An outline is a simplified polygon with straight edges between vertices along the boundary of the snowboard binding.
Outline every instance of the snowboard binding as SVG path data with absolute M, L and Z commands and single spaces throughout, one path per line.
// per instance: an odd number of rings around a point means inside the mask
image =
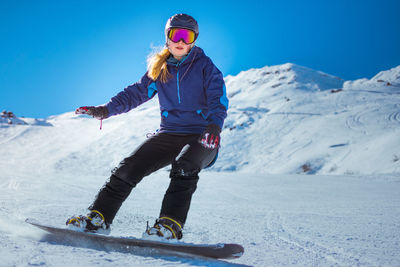
M 103 234 L 109 234 L 110 232 L 110 225 L 106 223 L 103 214 L 96 210 L 91 210 L 89 214 L 85 216 L 79 215 L 81 216 L 74 216 L 68 219 L 66 223 L 67 226 L 75 230 L 77 229 L 86 232 L 98 233 Z
M 153 235 L 155 237 L 159 237 L 163 239 L 168 239 L 166 240 L 175 239 L 180 240 L 183 236 L 182 231 L 182 227 L 180 223 L 173 219 L 168 217 L 162 217 L 158 219 L 157 219 L 153 227 L 149 227 L 148 224 L 146 231 L 143 235 L 144 238 L 148 239 L 152 239 Z

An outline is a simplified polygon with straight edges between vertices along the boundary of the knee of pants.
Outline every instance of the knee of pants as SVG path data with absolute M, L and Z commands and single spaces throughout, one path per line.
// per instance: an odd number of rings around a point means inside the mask
M 146 170 L 139 166 L 138 165 L 120 164 L 121 165 L 117 167 L 112 170 L 111 173 L 115 176 L 134 187 L 143 179 L 143 177 L 147 175 Z
M 184 160 L 173 161 L 170 174 L 170 178 L 189 177 L 193 179 L 198 179 L 198 173 L 200 172 L 200 168 L 189 162 Z
M 130 184 L 114 175 L 111 175 L 110 179 L 109 180 L 106 184 L 105 187 L 107 187 L 110 192 L 111 192 L 118 195 L 126 195 L 130 193 L 130 191 L 134 188 Z

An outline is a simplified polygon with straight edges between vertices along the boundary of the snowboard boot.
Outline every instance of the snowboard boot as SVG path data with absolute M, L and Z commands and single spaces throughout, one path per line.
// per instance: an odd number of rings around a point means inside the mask
M 78 230 L 86 232 L 98 233 L 103 234 L 107 234 L 107 236 L 110 232 L 110 226 L 109 224 L 105 222 L 104 217 L 99 211 L 95 210 L 91 210 L 89 214 L 85 216 L 79 215 L 81 216 L 74 216 L 68 219 L 66 223 L 69 229 L 70 228 L 74 230 Z
M 174 220 L 174 219 L 167 217 L 162 217 L 158 219 L 157 219 L 153 227 L 150 228 L 148 225 L 146 231 L 143 235 L 143 238 L 146 239 L 163 240 L 163 239 L 167 240 L 176 239 L 174 240 L 179 240 L 183 237 L 181 224 Z

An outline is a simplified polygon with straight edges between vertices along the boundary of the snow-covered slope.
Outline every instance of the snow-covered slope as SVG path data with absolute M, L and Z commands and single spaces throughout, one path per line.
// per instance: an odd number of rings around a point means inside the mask
M 400 145 L 400 66 L 391 70 L 382 72 L 370 80 L 344 81 L 336 77 L 291 64 L 280 65 L 242 72 L 235 77 L 226 77 L 227 88 L 231 106 L 223 134 L 223 148 L 220 160 L 214 168 L 224 170 L 256 171 L 263 173 L 290 173 L 351 174 L 390 173 L 400 172 L 399 154 Z
M 271 175 L 248 173 L 223 173 L 205 172 L 201 176 L 184 231 L 184 241 L 198 243 L 234 242 L 244 245 L 245 253 L 240 259 L 229 262 L 251 266 L 397 266 L 400 262 L 400 222 L 400 177 L 384 175 L 374 176 Z M 115 251 L 96 250 L 83 243 L 80 248 L 53 241 L 41 231 L 26 224 L 24 220 L 27 216 L 62 228 L 68 216 L 85 213 L 85 209 L 91 202 L 106 177 L 79 175 L 48 174 L 39 176 L 16 171 L 10 172 L 2 170 L 0 178 L 0 266 L 236 266 L 222 262 L 164 257 L 146 257 Z M 115 236 L 141 236 L 146 226 L 146 221 L 153 222 L 158 214 L 162 199 L 169 182 L 167 171 L 160 171 L 140 183 L 122 207 L 114 221 L 111 234 Z
M 244 71 L 237 75 L 226 77 L 227 93 L 230 100 L 230 107 L 222 135 L 222 148 L 217 164 L 202 174 L 184 231 L 184 241 L 198 243 L 235 242 L 244 245 L 246 251 L 243 257 L 232 262 L 256 266 L 381 266 L 399 266 L 400 234 L 400 138 L 400 67 L 381 72 L 371 79 L 348 81 L 291 63 L 282 65 Z M 0 248 L 0 266 L 68 266 L 73 265 L 94 266 L 176 266 L 230 266 L 226 262 L 160 257 L 145 257 L 117 252 L 96 251 L 83 245 L 79 248 L 52 243 L 41 231 L 30 227 L 24 221 L 27 216 L 59 226 L 63 225 L 68 216 L 84 213 L 113 168 L 145 139 L 146 134 L 154 132 L 159 126 L 159 112 L 157 100 L 153 100 L 133 111 L 105 120 L 101 132 L 97 120 L 70 112 L 40 120 L 22 118 L 23 125 L 9 124 L 9 120 L 0 121 Z M 167 168 L 143 180 L 123 205 L 114 222 L 112 234 L 118 236 L 141 236 L 147 221 L 152 222 L 158 214 L 162 198 L 169 181 Z
M 45 119 L 23 118 L 13 117 L 9 117 L 1 116 L 0 119 L 0 128 L 6 127 L 8 125 L 25 125 L 44 126 L 51 126 L 51 124 L 47 123 Z
M 300 173 L 317 174 L 355 174 L 400 173 L 400 75 L 400 66 L 387 71 L 382 71 L 370 80 L 344 81 L 340 78 L 289 63 L 281 65 L 243 71 L 236 76 L 226 76 L 227 93 L 230 100 L 230 106 L 222 135 L 222 147 L 219 159 L 212 169 L 216 171 L 255 171 L 259 173 L 290 174 Z M 36 162 L 36 166 L 45 166 L 44 170 L 56 170 L 62 172 L 75 172 L 77 165 L 81 174 L 106 174 L 125 156 L 144 140 L 146 133 L 152 133 L 158 128 L 159 116 L 157 100 L 153 100 L 145 105 L 131 112 L 104 121 L 103 131 L 99 130 L 98 122 L 90 118 L 75 116 L 72 112 L 48 118 L 40 124 L 54 127 L 41 127 L 1 124 L 4 129 L 0 130 L 2 157 L 7 158 L 31 157 L 29 162 Z M 25 154 L 18 150 L 23 147 Z M 26 142 L 26 146 L 18 146 Z

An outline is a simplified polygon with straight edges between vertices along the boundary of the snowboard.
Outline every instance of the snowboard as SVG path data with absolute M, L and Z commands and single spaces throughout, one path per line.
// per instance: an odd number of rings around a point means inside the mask
M 45 231 L 58 238 L 58 240 L 65 241 L 71 241 L 88 243 L 98 247 L 99 244 L 104 248 L 111 248 L 112 250 L 128 252 L 137 252 L 138 249 L 145 249 L 150 254 L 161 254 L 179 256 L 197 256 L 218 259 L 226 259 L 239 258 L 244 252 L 244 248 L 238 244 L 227 244 L 223 243 L 213 244 L 195 244 L 180 242 L 167 242 L 154 241 L 130 237 L 116 237 L 87 232 L 81 232 L 65 228 L 61 228 L 49 226 L 39 223 L 32 219 L 26 219 L 26 222 Z

